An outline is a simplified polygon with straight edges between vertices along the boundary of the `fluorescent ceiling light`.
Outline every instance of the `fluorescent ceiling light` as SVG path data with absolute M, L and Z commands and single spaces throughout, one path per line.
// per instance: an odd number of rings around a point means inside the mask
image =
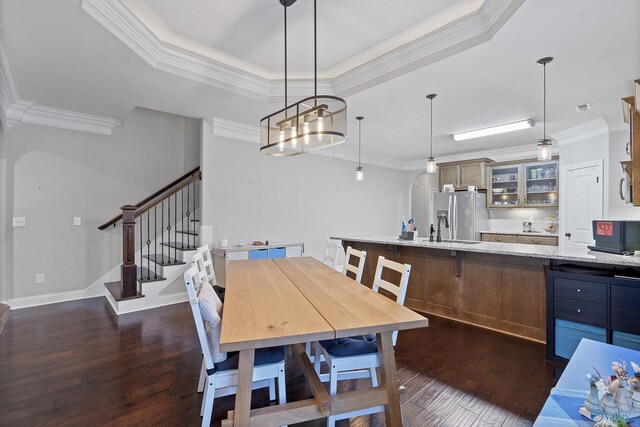
M 482 129 L 464 132 L 453 135 L 454 140 L 458 141 L 476 138 L 509 132 L 534 127 L 536 123 L 530 119 L 512 123 L 500 125 Z

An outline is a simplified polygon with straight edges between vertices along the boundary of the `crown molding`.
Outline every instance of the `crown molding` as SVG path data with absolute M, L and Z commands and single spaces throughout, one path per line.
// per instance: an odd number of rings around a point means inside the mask
M 247 125 L 241 123 L 220 118 L 214 117 L 212 121 L 213 125 L 213 132 L 214 136 L 218 136 L 259 144 L 260 142 L 260 129 L 256 126 Z
M 166 43 L 161 40 L 148 28 L 119 0 L 82 0 L 81 9 L 83 10 L 154 68 L 169 72 L 180 76 L 262 100 L 266 100 L 270 94 L 270 84 L 268 80 L 187 50 L 170 43 Z
M 228 63 L 214 58 L 201 49 L 197 52 L 183 44 L 179 47 L 180 40 L 176 39 L 171 42 L 162 39 L 167 34 L 156 34 L 121 0 L 82 0 L 81 8 L 151 66 L 177 75 L 261 100 L 274 101 L 282 99 L 283 81 L 274 79 L 272 73 L 249 64 L 242 65 L 240 60 L 227 59 Z M 322 79 L 319 83 L 320 93 L 347 96 L 402 75 L 489 40 L 525 1 L 523 0 L 485 0 L 477 11 L 473 12 L 341 74 Z M 313 84 L 310 79 L 298 79 L 289 82 L 292 96 L 303 96 L 312 93 Z
M 350 95 L 405 74 L 465 50 L 489 40 L 525 1 L 523 0 L 485 0 L 481 7 L 475 12 L 460 18 L 375 59 L 340 75 L 331 80 L 334 92 L 346 96 Z
M 22 113 L 22 122 L 85 132 L 106 135 L 111 135 L 113 129 L 120 125 L 120 121 L 114 119 L 97 116 L 42 106 L 34 104 Z
M 601 116 L 599 118 L 586 122 L 580 124 L 559 132 L 550 135 L 553 139 L 557 141 L 560 146 L 564 146 L 590 138 L 609 133 L 609 129 L 605 120 Z
M 3 31 L 0 25 L 0 121 L 4 129 L 9 129 L 16 124 L 15 119 L 16 112 L 9 111 L 10 107 L 18 101 L 18 90 L 16 80 Z

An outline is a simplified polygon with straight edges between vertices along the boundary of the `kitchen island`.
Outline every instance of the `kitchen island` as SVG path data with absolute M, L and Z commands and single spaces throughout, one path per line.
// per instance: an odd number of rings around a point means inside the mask
M 371 287 L 378 255 L 412 266 L 405 305 L 418 311 L 445 317 L 541 342 L 546 342 L 546 273 L 551 266 L 566 264 L 612 269 L 635 268 L 640 269 L 640 258 L 629 257 L 584 250 L 565 250 L 550 246 L 486 242 L 456 241 L 430 242 L 426 239 L 407 241 L 390 236 L 335 236 L 334 239 L 342 240 L 344 245 L 368 252 L 362 282 Z

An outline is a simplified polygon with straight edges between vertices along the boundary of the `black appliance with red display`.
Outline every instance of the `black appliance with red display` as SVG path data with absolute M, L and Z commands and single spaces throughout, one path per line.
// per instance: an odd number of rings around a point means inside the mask
M 626 252 L 640 251 L 640 221 L 616 220 L 593 220 L 592 226 L 593 232 L 593 237 L 595 241 L 595 246 L 587 246 L 592 250 L 617 254 L 623 254 Z

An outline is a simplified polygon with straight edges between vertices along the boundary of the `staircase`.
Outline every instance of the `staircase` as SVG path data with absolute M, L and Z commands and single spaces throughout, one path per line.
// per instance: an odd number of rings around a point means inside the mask
M 161 292 L 182 275 L 198 245 L 199 213 L 199 184 L 201 173 L 199 167 L 191 171 L 134 205 L 126 205 L 122 207 L 122 213 L 99 227 L 100 231 L 112 226 L 116 228 L 120 222 L 122 227 L 123 261 L 120 270 L 120 280 L 105 283 L 107 298 L 117 314 L 163 305 Z

